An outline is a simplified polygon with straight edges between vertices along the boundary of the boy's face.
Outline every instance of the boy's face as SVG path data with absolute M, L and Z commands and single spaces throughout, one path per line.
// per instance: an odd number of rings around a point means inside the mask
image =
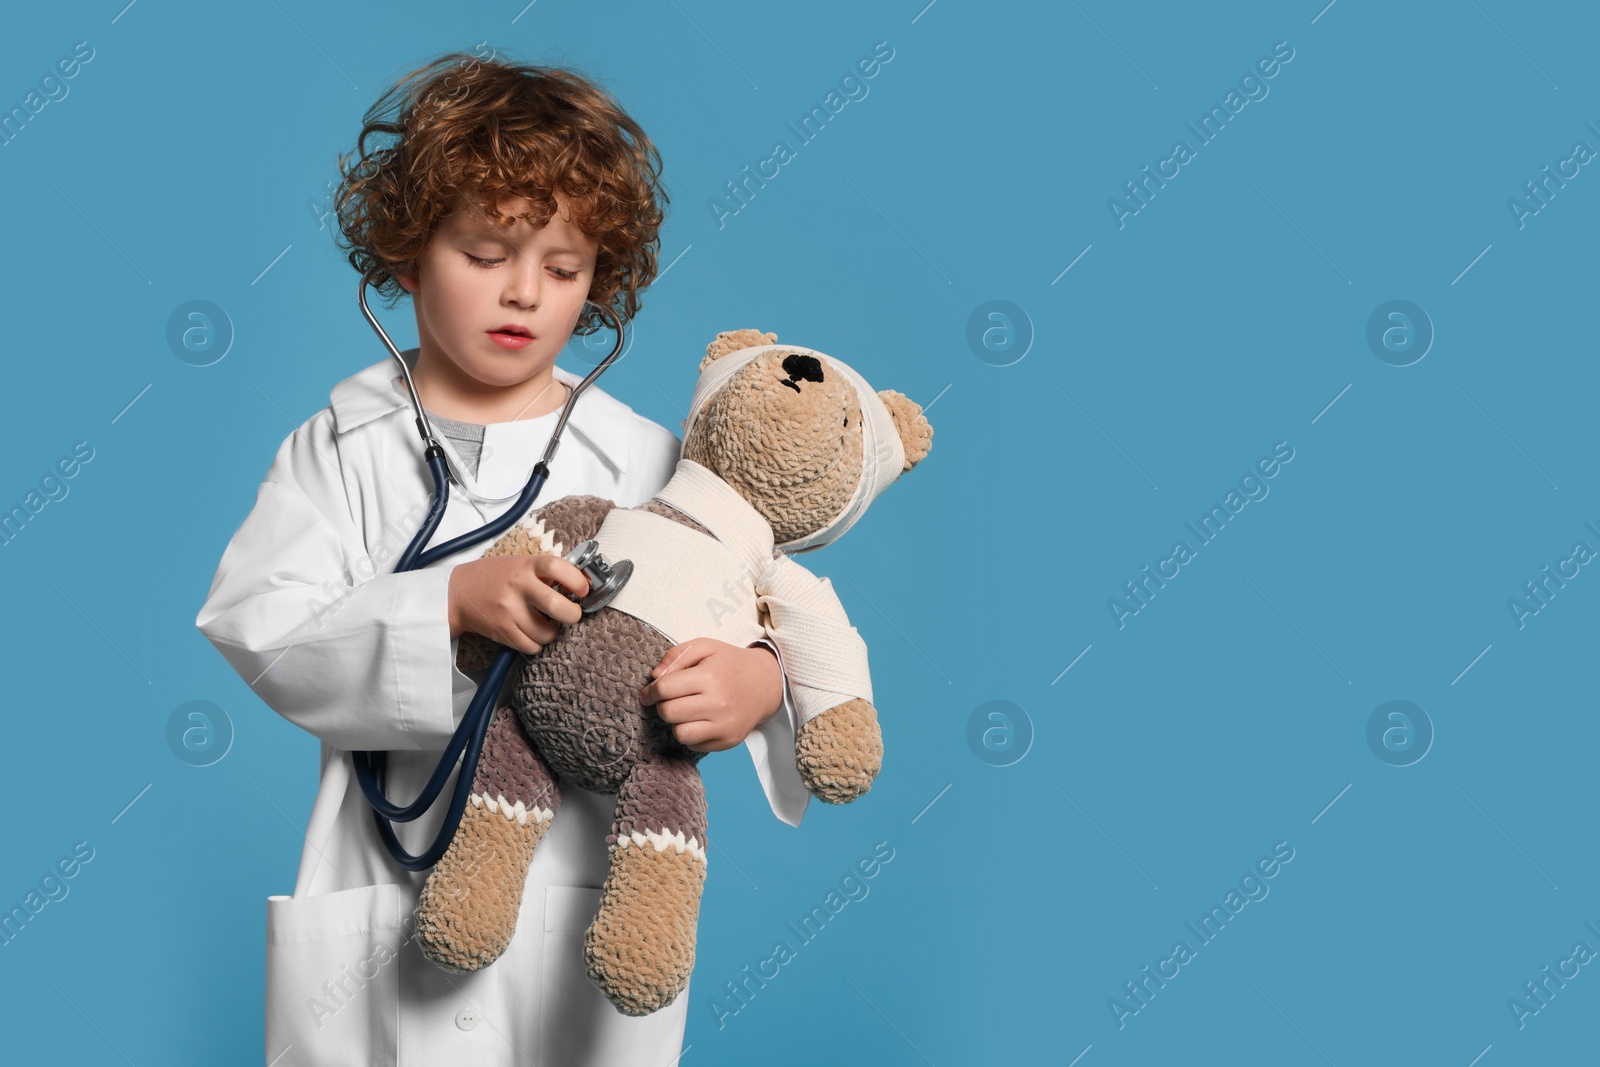
M 559 211 L 544 227 L 533 227 L 524 217 L 501 229 L 463 197 L 440 225 L 419 260 L 417 274 L 396 274 L 401 286 L 413 294 L 423 352 L 441 357 L 482 385 L 502 388 L 517 385 L 549 369 L 573 332 L 590 290 L 598 244 L 567 219 L 567 203 L 558 196 Z M 504 215 L 515 215 L 531 206 L 523 198 L 509 198 L 496 205 Z M 499 330 L 520 326 L 533 340 L 506 336 Z

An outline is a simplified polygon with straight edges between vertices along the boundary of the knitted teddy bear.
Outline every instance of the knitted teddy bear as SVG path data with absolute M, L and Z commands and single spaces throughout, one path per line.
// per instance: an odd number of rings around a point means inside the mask
M 497 959 L 512 938 L 529 865 L 568 785 L 617 796 L 602 903 L 584 938 L 588 977 L 625 1015 L 646 1015 L 674 1001 L 691 976 L 708 841 L 705 793 L 697 765 L 704 753 L 687 748 L 637 695 L 668 648 L 701 635 L 743 646 L 765 635 L 780 649 L 797 715 L 796 763 L 806 788 L 825 803 L 847 803 L 867 792 L 881 766 L 882 748 L 863 643 L 830 586 L 788 557 L 832 541 L 855 521 L 884 487 L 929 454 L 932 431 L 919 406 L 892 389 L 875 393 L 856 372 L 831 356 L 777 343 L 772 333 L 739 330 L 720 333 L 706 350 L 674 476 L 655 498 L 634 509 L 596 496 L 568 496 L 535 509 L 484 553 L 565 554 L 582 541 L 595 538 L 607 562 L 633 561 L 633 574 L 611 603 L 572 625 L 514 669 L 512 702 L 494 712 L 460 828 L 420 893 L 416 933 L 424 954 L 448 971 L 476 971 Z M 498 647 L 478 634 L 462 635 L 457 661 L 464 672 L 486 668 Z

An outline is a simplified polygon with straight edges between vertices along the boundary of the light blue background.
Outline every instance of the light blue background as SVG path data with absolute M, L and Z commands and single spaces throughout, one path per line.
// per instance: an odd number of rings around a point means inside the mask
M 6 226 L 7 424 L 0 503 L 9 510 L 81 439 L 96 455 L 0 554 L 7 695 L 0 904 L 10 908 L 80 839 L 96 856 L 0 955 L 6 1045 L 17 1062 L 180 1064 L 260 1062 L 264 897 L 291 890 L 317 774 L 317 742 L 264 707 L 192 625 L 217 563 L 282 438 L 327 402 L 330 386 L 384 354 L 355 305 L 355 278 L 314 211 L 381 88 L 438 53 L 485 42 L 521 61 L 575 64 L 610 86 L 662 148 L 673 205 L 661 248 L 674 267 L 647 293 L 634 347 L 604 387 L 675 431 L 705 344 L 719 329 L 752 326 L 840 357 L 929 407 L 935 449 L 840 543 L 806 562 L 833 579 L 870 649 L 887 754 L 874 790 L 849 808 L 813 804 L 798 831 L 772 818 L 742 750 L 706 759 L 714 844 L 683 1063 L 1530 1064 L 1576 1061 L 1600 1033 L 1600 970 L 1589 965 L 1519 1030 L 1506 1003 L 1600 924 L 1594 793 L 1597 578 L 1588 566 L 1520 630 L 1506 602 L 1600 523 L 1593 439 L 1595 234 L 1600 180 L 1588 166 L 1520 229 L 1506 202 L 1600 123 L 1592 8 L 1485 0 L 1391 4 L 825 3 L 769 7 L 725 2 L 473 4 L 111 3 L 8 11 L 0 51 L 0 105 L 13 106 L 81 39 L 96 56 L 0 155 Z M 1269 889 L 1120 1030 L 1107 1005 L 1280 840 L 1296 850 Z M 1280 440 L 1295 459 L 1121 630 L 1106 605 Z M 719 228 L 707 204 L 882 39 L 895 57 L 740 213 Z M 1295 58 L 1121 230 L 1106 204 L 1282 40 Z M 710 1001 L 882 840 L 895 859 L 722 1029 Z M 177 360 L 163 338 L 168 315 L 192 298 L 221 304 L 238 332 L 227 358 L 201 369 Z M 1427 358 L 1402 369 L 1379 360 L 1364 341 L 1368 315 L 1392 298 L 1419 303 L 1438 332 Z M 176 760 L 164 737 L 172 709 L 197 698 L 223 706 L 237 734 L 225 759 L 202 769 Z M 1390 767 L 1367 748 L 1367 717 L 1391 698 L 1419 703 L 1438 734 L 1424 760 Z M 1024 308 L 1034 336 L 1025 359 L 997 368 L 967 346 L 968 317 L 995 298 Z M 990 766 L 966 740 L 975 708 L 1001 698 L 1023 708 L 1033 739 L 1019 763 Z M 416 335 L 406 306 L 382 314 L 404 345 Z

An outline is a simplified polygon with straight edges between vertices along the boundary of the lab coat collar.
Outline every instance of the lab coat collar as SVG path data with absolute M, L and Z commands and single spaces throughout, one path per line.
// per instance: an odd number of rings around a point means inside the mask
M 408 425 L 415 420 L 403 378 L 391 357 L 372 365 L 338 383 L 330 392 L 330 401 L 337 432 L 341 435 L 380 416 L 403 409 Z M 575 406 L 567 424 L 567 429 L 579 433 L 620 473 L 626 473 L 633 413 L 630 408 L 601 390 L 597 383 L 589 387 Z M 575 388 L 584 378 L 557 365 L 552 368 L 554 378 Z M 414 369 L 421 349 L 413 348 L 400 352 L 408 367 Z M 391 382 L 396 380 L 401 383 L 398 391 Z

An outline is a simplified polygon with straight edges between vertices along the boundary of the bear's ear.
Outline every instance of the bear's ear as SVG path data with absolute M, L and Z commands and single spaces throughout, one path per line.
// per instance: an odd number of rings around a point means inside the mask
M 905 451 L 905 462 L 901 473 L 908 471 L 929 454 L 933 432 L 931 425 L 922 413 L 922 408 L 903 394 L 894 390 L 882 390 L 877 394 L 889 410 Z
M 767 333 L 748 328 L 721 332 L 707 347 L 706 354 L 698 368 L 703 371 L 709 364 L 724 355 L 747 348 L 776 343 L 777 339 L 774 333 Z

